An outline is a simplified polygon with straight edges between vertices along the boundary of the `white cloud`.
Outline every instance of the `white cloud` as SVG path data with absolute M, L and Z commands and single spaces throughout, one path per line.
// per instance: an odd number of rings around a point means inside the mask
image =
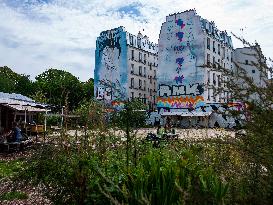
M 39 1 L 44 3 L 35 3 L 35 0 L 27 0 L 23 1 L 13 0 L 0 0 L 0 65 L 6 65 L 12 67 L 16 72 L 30 74 L 32 79 L 38 74 L 51 67 L 64 69 L 71 72 L 82 80 L 86 80 L 93 76 L 95 43 L 97 37 L 101 31 L 124 25 L 129 32 L 136 34 L 139 30 L 144 29 L 144 33 L 148 35 L 152 41 L 157 41 L 161 25 L 164 21 L 166 16 L 171 13 L 180 12 L 188 9 L 195 8 L 200 16 L 209 20 L 213 20 L 220 29 L 234 32 L 239 35 L 244 35 L 245 38 L 252 42 L 256 40 L 260 43 L 266 56 L 273 56 L 273 41 L 272 37 L 273 31 L 273 2 L 270 0 L 210 0 L 205 1 L 201 0 L 152 0 L 148 1 L 140 0 L 136 1 L 130 0 L 113 0 L 109 1 L 105 0 L 49 0 Z M 138 5 L 133 8 L 139 9 L 139 15 L 133 15 L 132 10 L 125 12 L 128 5 Z M 240 46 L 238 42 L 234 40 L 234 46 Z M 123 13 L 117 12 L 121 8 Z

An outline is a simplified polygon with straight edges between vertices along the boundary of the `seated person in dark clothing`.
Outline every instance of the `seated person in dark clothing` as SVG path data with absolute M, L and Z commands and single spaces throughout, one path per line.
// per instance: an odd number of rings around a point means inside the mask
M 11 132 L 6 136 L 8 142 L 20 142 L 22 140 L 22 136 L 20 128 L 19 128 L 17 123 L 15 122 L 13 122 L 13 128 Z

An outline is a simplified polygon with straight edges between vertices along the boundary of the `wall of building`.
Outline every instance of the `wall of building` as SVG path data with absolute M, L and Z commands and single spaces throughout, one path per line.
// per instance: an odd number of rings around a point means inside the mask
M 201 27 L 200 17 L 196 15 L 195 11 L 192 11 L 174 14 L 166 17 L 166 21 L 162 25 L 159 38 L 159 56 L 158 79 L 158 92 L 157 105 L 158 109 L 172 109 L 195 108 L 204 104 L 204 74 L 201 67 L 204 63 L 204 51 L 205 47 L 204 42 L 204 34 Z
M 102 99 L 109 102 L 126 100 L 128 97 L 126 88 L 128 87 L 127 58 L 127 51 L 126 32 L 123 27 L 119 27 L 114 29 L 102 32 L 97 39 L 96 44 L 95 63 L 94 80 L 94 84 L 95 94 L 97 99 Z
M 148 37 L 144 35 L 144 38 L 140 32 L 137 36 L 126 32 L 123 26 L 112 30 L 102 32 L 97 39 L 96 50 L 96 63 L 94 79 L 95 83 L 94 87 L 97 99 L 103 100 L 110 103 L 115 106 L 119 106 L 122 101 L 134 98 L 140 98 L 151 107 L 155 107 L 156 89 L 156 75 L 158 55 L 158 45 L 149 41 Z

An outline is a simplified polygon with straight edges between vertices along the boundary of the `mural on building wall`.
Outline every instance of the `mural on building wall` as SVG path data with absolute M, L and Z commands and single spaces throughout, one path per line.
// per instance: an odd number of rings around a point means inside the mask
M 96 48 L 95 71 L 94 75 L 95 81 L 95 85 L 94 87 L 97 99 L 102 99 L 110 103 L 114 100 L 124 100 L 128 97 L 125 89 L 127 86 L 127 56 L 126 37 L 126 33 L 121 26 L 115 29 L 107 31 L 101 33 L 96 42 Z
M 204 99 L 203 95 L 204 91 L 204 86 L 203 81 L 204 75 L 198 66 L 203 64 L 204 60 L 204 51 L 203 38 L 200 34 L 202 31 L 200 19 L 196 16 L 194 11 L 191 12 L 175 14 L 167 17 L 166 22 L 162 24 L 159 41 L 159 58 L 158 81 L 158 92 L 157 105 L 158 109 L 164 108 L 172 109 L 189 108 L 193 108 L 204 105 Z
M 237 126 L 241 126 L 246 118 L 247 114 L 246 109 L 246 105 L 239 103 L 217 104 L 200 104 L 197 109 L 190 109 L 188 108 L 183 110 L 185 112 L 189 112 L 191 111 L 196 113 L 201 112 L 212 113 L 203 119 L 198 117 L 192 117 L 190 125 L 187 118 L 182 118 L 175 122 L 177 126 L 186 128 L 191 126 L 194 127 L 196 126 L 201 127 L 213 127 L 232 128 Z M 159 122 L 163 125 L 167 117 L 161 117 L 162 112 L 169 111 L 162 108 L 160 112 L 155 112 L 149 113 L 149 117 L 147 120 L 147 124 L 153 125 L 157 125 Z M 236 117 L 230 115 L 230 110 L 239 111 L 242 113 Z M 173 103 L 174 99 L 169 102 Z M 183 103 L 185 102 L 180 102 L 179 105 Z M 186 100 L 190 101 L 191 99 Z M 180 109 L 181 112 L 183 109 Z M 167 105 L 164 107 L 168 107 Z M 203 96 L 198 96 L 201 97 Z M 189 106 L 184 106 L 187 107 Z M 185 107 L 180 107 L 183 108 Z

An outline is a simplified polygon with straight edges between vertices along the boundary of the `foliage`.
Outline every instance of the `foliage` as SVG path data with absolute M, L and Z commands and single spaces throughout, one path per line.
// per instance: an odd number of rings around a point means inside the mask
M 122 111 L 115 112 L 113 113 L 112 118 L 113 125 L 118 127 L 121 129 L 126 131 L 128 128 L 130 132 L 131 131 L 134 129 L 142 127 L 145 125 L 145 121 L 147 116 L 146 113 L 147 107 L 144 103 L 137 99 L 134 100 L 125 102 L 124 109 L 120 110 Z
M 51 105 L 64 106 L 65 104 L 66 98 L 68 98 L 68 104 L 70 108 L 70 109 L 74 109 L 78 104 L 81 100 L 81 82 L 74 76 L 70 73 L 66 71 L 54 69 L 53 70 L 52 68 L 48 70 L 39 75 L 34 79 L 36 79 L 35 84 L 38 90 L 40 90 L 48 100 L 48 103 L 53 104 Z
M 46 194 L 57 204 L 224 204 L 229 185 L 219 177 L 216 173 L 203 159 L 199 158 L 196 150 L 196 146 L 187 147 L 178 143 L 167 143 L 159 149 L 155 148 L 149 143 L 139 143 L 140 154 L 138 160 L 137 166 L 130 166 L 128 171 L 126 159 L 126 147 L 121 141 L 117 141 L 109 135 L 105 140 L 107 150 L 101 155 L 98 140 L 93 141 L 87 147 L 77 146 L 56 146 L 48 145 L 37 151 L 28 162 L 28 167 L 17 176 L 22 180 L 30 181 L 36 185 L 42 183 L 45 187 Z M 133 161 L 130 161 L 130 165 L 134 165 Z M 91 135 L 88 139 L 92 139 Z M 93 149 L 94 145 L 97 149 Z
M 23 95 L 29 96 L 33 94 L 35 90 L 33 84 L 33 83 L 29 78 L 29 76 L 22 74 L 18 74 L 16 73 L 6 66 L 2 67 L 0 67 L 0 77 L 1 75 L 0 82 L 0 92 L 13 93 L 19 93 Z
M 76 114 L 80 116 L 79 123 L 87 127 L 92 128 L 100 128 L 105 125 L 106 119 L 106 113 L 105 108 L 103 104 L 93 99 L 92 99 L 88 101 L 82 101 L 81 103 L 75 111 Z
M 26 193 L 22 192 L 12 191 L 14 192 L 9 192 L 1 194 L 0 197 L 0 201 L 5 201 L 3 200 L 11 201 L 16 199 L 17 200 L 27 199 L 28 197 L 28 195 Z
M 91 77 L 88 81 L 84 82 L 82 82 L 82 92 L 83 92 L 82 94 L 83 100 L 89 101 L 90 100 L 94 97 L 94 79 L 92 78 Z
M 16 172 L 20 171 L 23 165 L 23 161 L 21 160 L 13 160 L 11 161 L 0 161 L 0 179 L 8 177 L 10 177 L 16 173 Z
M 241 116 L 245 116 L 245 121 L 241 120 L 245 124 L 246 133 L 244 136 L 240 136 L 236 143 L 237 150 L 243 154 L 244 158 L 243 162 L 246 169 L 241 169 L 242 177 L 237 179 L 237 184 L 234 184 L 235 187 L 239 187 L 238 190 L 241 195 L 240 203 L 265 204 L 271 204 L 273 200 L 273 159 L 272 155 L 273 147 L 273 105 L 273 86 L 272 79 L 268 80 L 268 72 L 272 73 L 272 69 L 269 65 L 272 61 L 268 61 L 263 55 L 260 47 L 257 43 L 253 44 L 249 43 L 245 39 L 235 36 L 237 38 L 242 41 L 245 47 L 248 47 L 249 52 L 243 54 L 251 61 L 246 64 L 245 62 L 236 63 L 232 70 L 220 68 L 220 70 L 228 80 L 226 83 L 226 88 L 228 92 L 232 93 L 233 101 L 241 102 L 246 107 L 240 111 Z M 249 69 L 255 69 L 259 76 L 256 80 L 249 75 Z M 221 89 L 217 91 L 221 93 Z

